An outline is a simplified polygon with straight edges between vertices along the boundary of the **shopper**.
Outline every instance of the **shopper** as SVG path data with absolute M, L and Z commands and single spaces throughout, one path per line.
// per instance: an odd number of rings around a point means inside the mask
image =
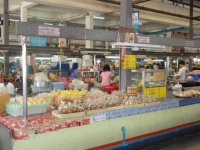
M 103 70 L 103 71 L 100 76 L 100 80 L 102 88 L 103 86 L 107 86 L 111 85 L 111 81 L 113 76 L 110 70 L 110 66 L 108 65 L 104 65 Z
M 189 71 L 187 67 L 185 66 L 185 62 L 182 60 L 180 60 L 179 63 L 178 62 L 180 68 L 177 76 L 176 77 L 177 81 L 181 83 L 183 83 L 187 81 L 188 80 L 186 80 L 189 73 Z
M 72 68 L 69 72 L 70 80 L 71 80 L 75 79 L 78 75 L 78 70 L 77 72 L 78 67 L 78 63 L 73 63 Z

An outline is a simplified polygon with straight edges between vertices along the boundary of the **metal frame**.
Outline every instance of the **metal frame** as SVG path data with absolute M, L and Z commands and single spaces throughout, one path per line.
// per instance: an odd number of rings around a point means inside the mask
M 60 30 L 60 35 L 50 35 L 47 37 L 68 38 L 84 40 L 93 40 L 111 42 L 115 42 L 117 39 L 117 32 L 106 31 L 98 30 L 93 30 L 89 29 L 72 27 L 50 26 L 42 25 L 17 22 L 16 29 L 16 31 L 17 35 L 30 36 L 42 36 L 39 32 L 39 26 L 46 27 L 56 28 Z M 158 45 L 173 46 L 188 47 L 199 48 L 200 46 L 200 45 L 199 41 L 186 40 L 180 39 L 165 38 L 150 36 L 141 36 L 135 35 L 134 39 L 135 43 L 145 44 Z M 122 0 L 117 4 L 121 4 L 121 9 L 120 7 L 121 12 L 120 14 L 121 24 L 120 24 L 122 27 L 131 28 L 132 24 L 132 6 L 136 8 L 140 7 L 132 4 L 132 0 Z M 130 70 L 120 70 L 120 76 L 122 77 L 120 81 L 120 89 L 125 89 L 126 86 L 130 84 L 128 77 Z M 120 38 L 122 42 L 124 39 L 124 34 L 120 32 Z M 131 49 L 126 49 L 126 54 L 132 54 L 132 53 Z M 148 39 L 145 43 L 145 41 L 138 40 L 142 38 L 147 39 Z M 189 19 L 191 18 L 179 15 L 177 16 Z M 166 14 L 174 16 L 173 15 L 175 14 L 168 13 Z M 23 71 L 24 75 L 22 76 L 26 76 L 26 72 Z M 151 11 L 150 9 L 146 9 L 147 11 Z M 25 59 L 25 55 L 23 55 L 24 60 Z M 24 87 L 23 90 L 25 90 L 26 89 Z M 108 2 L 111 0 L 107 1 Z M 25 119 L 27 118 L 26 116 Z
M 60 29 L 61 34 L 59 37 L 55 36 L 50 36 L 52 37 L 63 38 L 67 38 L 83 40 L 90 40 L 95 41 L 95 40 L 99 41 L 112 42 L 116 42 L 117 40 L 117 32 L 108 31 L 96 30 L 82 28 L 72 27 L 65 27 L 55 26 L 51 26 L 51 27 Z M 160 37 L 152 36 L 135 35 L 135 43 L 145 44 L 158 45 L 173 46 L 182 47 L 186 47 L 199 48 L 200 46 L 200 42 L 198 41 L 193 40 L 189 40 L 173 38 Z M 21 22 L 17 22 L 16 27 L 16 31 L 17 35 L 32 36 L 42 36 L 38 34 L 38 27 L 41 26 L 48 27 L 50 26 L 44 25 L 33 24 Z M 138 42 L 138 38 L 142 38 L 140 37 L 148 37 L 150 41 L 149 43 L 142 43 Z M 124 34 L 122 33 L 120 33 L 120 38 L 122 42 L 124 39 Z

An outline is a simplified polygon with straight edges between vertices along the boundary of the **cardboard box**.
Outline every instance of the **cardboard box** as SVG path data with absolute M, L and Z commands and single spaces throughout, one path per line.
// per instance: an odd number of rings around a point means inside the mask
M 5 104 L 10 101 L 10 94 L 8 93 L 0 93 L 0 114 L 5 112 L 6 108 L 6 105 Z

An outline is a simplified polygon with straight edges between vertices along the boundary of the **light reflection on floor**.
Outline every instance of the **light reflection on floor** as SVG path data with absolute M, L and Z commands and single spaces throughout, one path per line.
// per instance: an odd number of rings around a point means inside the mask
M 189 140 L 183 141 L 173 145 L 160 149 L 158 150 L 200 150 L 200 136 L 198 137 L 196 137 Z

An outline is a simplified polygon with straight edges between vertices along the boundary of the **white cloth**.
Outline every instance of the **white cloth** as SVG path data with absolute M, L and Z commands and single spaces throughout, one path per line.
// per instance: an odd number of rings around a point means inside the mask
M 189 71 L 187 67 L 183 67 L 179 69 L 179 73 L 177 74 L 181 77 L 177 79 L 177 81 L 182 82 L 186 82 L 186 81 Z

